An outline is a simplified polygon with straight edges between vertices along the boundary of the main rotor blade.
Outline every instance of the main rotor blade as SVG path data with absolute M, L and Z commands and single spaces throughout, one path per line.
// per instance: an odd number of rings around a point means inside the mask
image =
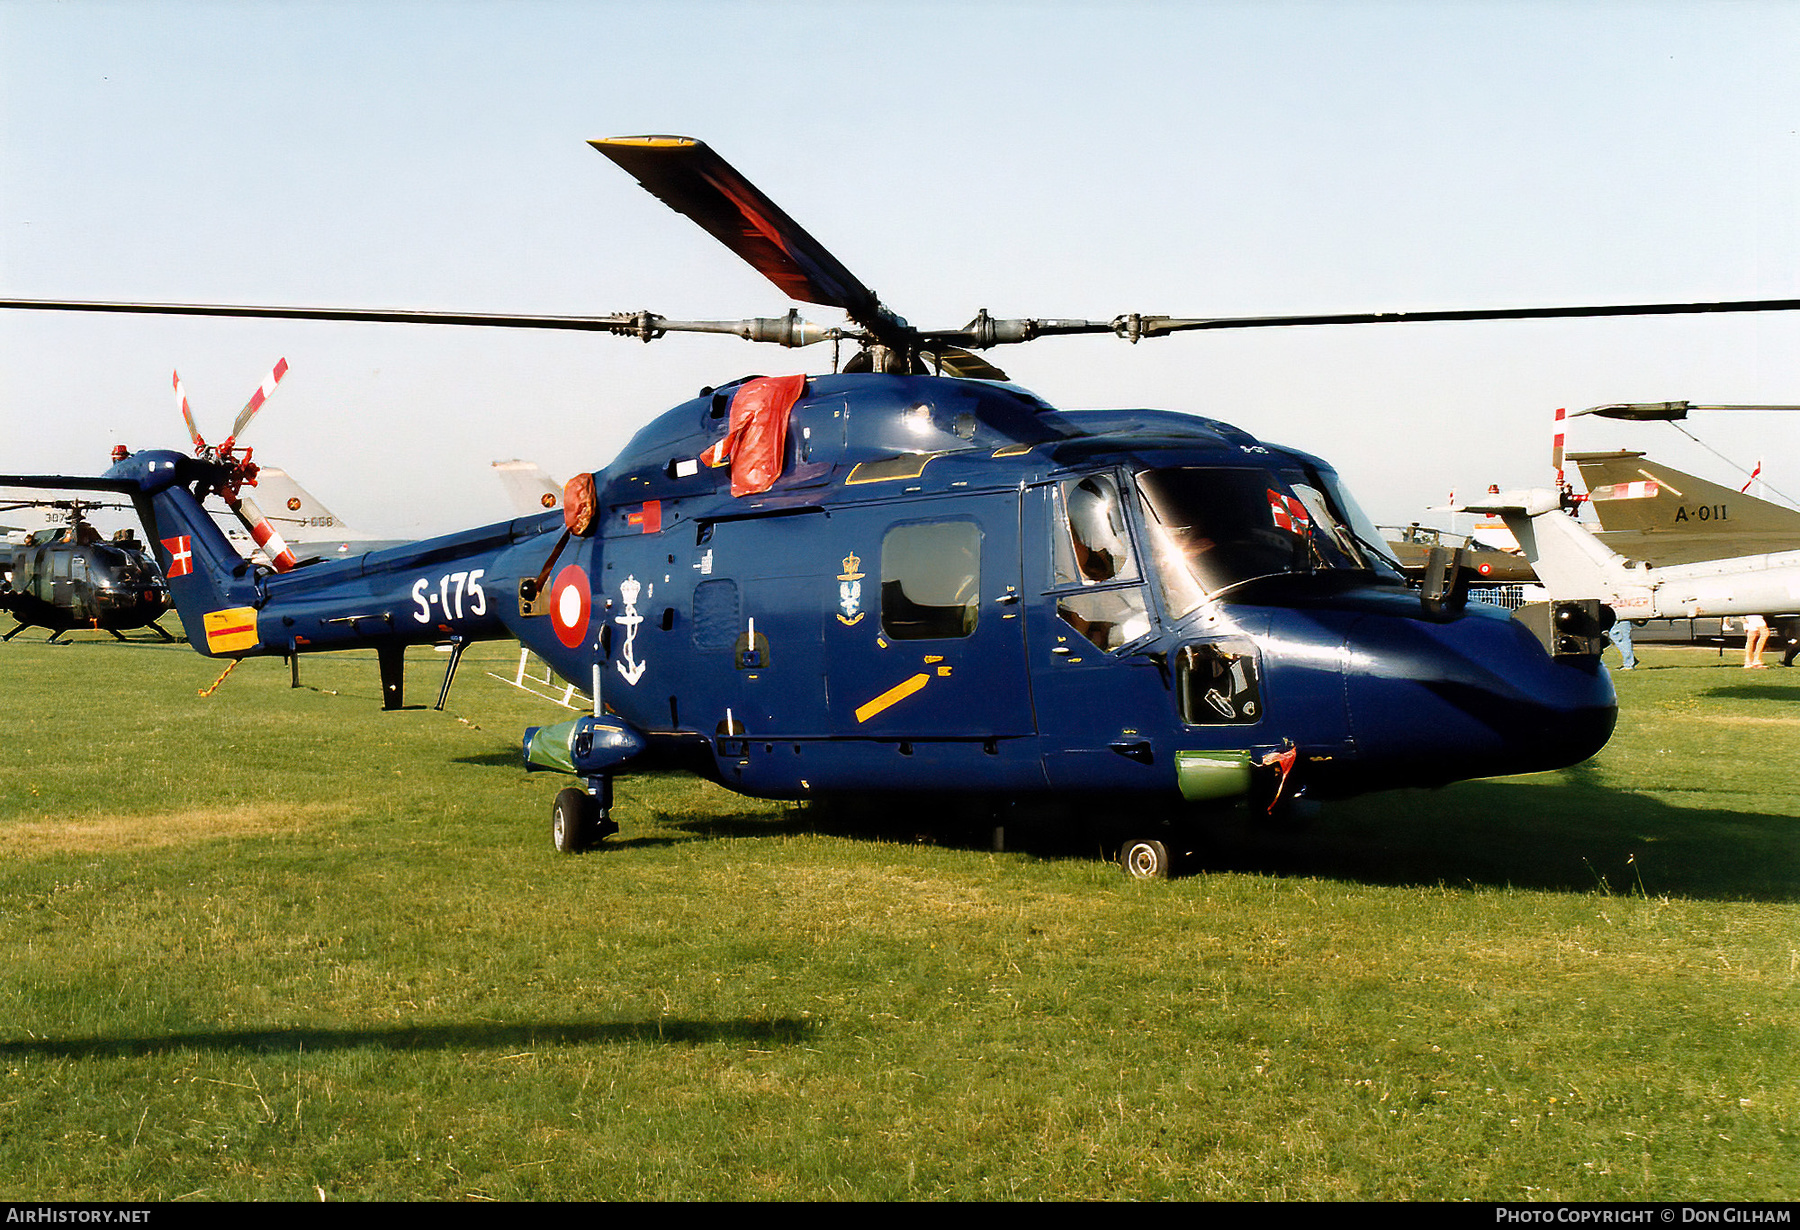
M 1590 414 L 1613 419 L 1637 421 L 1672 421 L 1686 418 L 1690 410 L 1709 411 L 1774 411 L 1781 412 L 1800 411 L 1800 406 L 1767 404 L 1698 405 L 1685 401 L 1657 403 L 1625 403 L 1607 404 L 1569 412 L 1569 418 Z
M 640 313 L 622 313 L 609 316 L 556 316 L 392 309 L 84 301 L 0 298 L 0 309 L 44 310 L 89 312 L 390 323 L 436 324 L 471 326 L 554 329 L 636 334 Z
M 679 321 L 648 312 L 619 313 L 601 317 L 586 317 L 383 309 L 288 306 L 212 305 L 103 301 L 0 299 L 0 309 L 284 319 L 546 329 L 600 332 L 652 341 L 669 332 L 729 333 L 753 341 L 768 341 L 792 348 L 852 335 L 805 321 L 794 312 L 783 318 L 753 318 L 737 321 Z M 183 412 L 198 446 L 199 441 L 189 413 Z M 244 411 L 253 414 L 257 404 L 254 398 Z
M 790 216 L 701 141 L 681 136 L 641 136 L 591 140 L 591 145 L 637 179 L 641 186 L 672 208 L 690 218 L 793 299 L 841 308 L 855 321 L 881 337 L 905 326 L 879 303 L 878 297 Z
M 1414 311 L 1185 319 L 1162 316 L 1125 315 L 1114 319 L 1114 331 L 1130 340 L 1196 330 L 1326 325 L 1608 317 L 1643 315 L 1673 315 L 1800 310 L 1800 298 L 1741 301 Z

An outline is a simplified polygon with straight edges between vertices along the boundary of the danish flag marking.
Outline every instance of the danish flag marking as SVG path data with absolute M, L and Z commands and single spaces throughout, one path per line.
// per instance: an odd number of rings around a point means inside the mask
M 170 560 L 165 572 L 166 577 L 170 579 L 191 574 L 193 570 L 193 559 L 190 536 L 178 536 L 173 538 L 160 540 L 170 555 Z

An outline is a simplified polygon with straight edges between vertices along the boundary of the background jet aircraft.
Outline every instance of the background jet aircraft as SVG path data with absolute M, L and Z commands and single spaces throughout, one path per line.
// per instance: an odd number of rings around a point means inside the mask
M 257 488 L 265 514 L 302 560 L 312 557 L 333 558 L 403 545 L 408 539 L 382 538 L 348 525 L 282 469 L 265 465 L 259 470 Z
M 1643 452 L 1617 451 L 1569 454 L 1579 468 L 1592 507 L 1601 524 L 1600 540 L 1610 549 L 1635 560 L 1663 566 L 1795 550 L 1800 550 L 1800 512 L 1705 480 L 1648 459 Z
M 276 525 L 282 537 L 300 561 L 342 558 L 405 544 L 409 539 L 382 538 L 348 525 L 282 469 L 266 465 L 258 471 L 256 497 L 268 521 Z M 215 520 L 234 547 L 247 557 L 267 563 L 250 534 L 233 518 L 218 515 Z
M 516 512 L 522 516 L 538 514 L 561 506 L 562 489 L 537 463 L 515 459 L 508 461 L 495 461 L 492 466 Z

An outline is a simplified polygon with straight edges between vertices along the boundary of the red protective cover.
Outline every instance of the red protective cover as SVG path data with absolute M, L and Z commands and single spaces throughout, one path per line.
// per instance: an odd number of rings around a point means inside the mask
M 791 409 L 805 388 L 805 374 L 756 378 L 739 387 L 732 398 L 728 433 L 718 449 L 721 455 L 730 458 L 734 498 L 767 491 L 780 476 L 784 464 L 787 427 Z
M 563 508 L 566 529 L 573 535 L 586 537 L 592 532 L 597 501 L 593 473 L 580 473 L 564 485 Z

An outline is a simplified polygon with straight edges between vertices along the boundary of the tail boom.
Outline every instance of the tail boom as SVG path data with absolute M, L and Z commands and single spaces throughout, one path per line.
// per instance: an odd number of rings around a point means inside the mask
M 558 516 L 527 518 L 275 574 L 255 567 L 233 548 L 201 503 L 222 469 L 215 463 L 170 452 L 146 452 L 127 457 L 110 470 L 105 480 L 129 488 L 167 578 L 170 591 L 193 648 L 208 656 L 232 658 L 360 648 L 397 652 L 410 644 L 459 643 L 512 636 L 506 602 L 517 588 L 518 576 L 533 574 L 541 563 L 527 544 L 561 523 Z

